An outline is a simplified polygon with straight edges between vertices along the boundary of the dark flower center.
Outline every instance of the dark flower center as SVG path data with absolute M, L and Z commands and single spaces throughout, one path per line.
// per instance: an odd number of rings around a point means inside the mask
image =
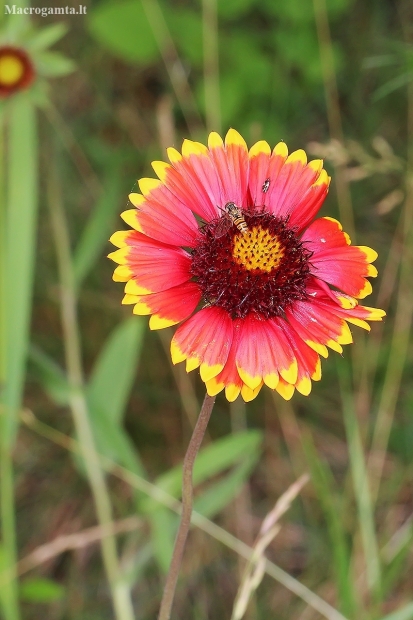
M 303 245 L 294 229 L 288 226 L 288 219 L 277 217 L 268 212 L 250 211 L 243 211 L 241 221 L 232 219 L 224 212 L 223 216 L 204 225 L 200 230 L 199 244 L 192 250 L 192 259 L 191 272 L 201 289 L 204 302 L 208 305 L 215 305 L 226 310 L 233 319 L 246 317 L 251 312 L 265 319 L 277 316 L 283 316 L 286 308 L 295 301 L 307 298 L 306 285 L 309 275 L 309 260 L 311 253 Z

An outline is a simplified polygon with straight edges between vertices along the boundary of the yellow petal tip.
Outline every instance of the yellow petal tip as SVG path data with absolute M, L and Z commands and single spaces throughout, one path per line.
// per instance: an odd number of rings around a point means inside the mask
M 171 354 L 171 358 L 174 365 L 181 362 L 185 360 L 187 356 L 184 354 L 174 340 L 172 340 L 171 343 L 170 348 Z
M 307 164 L 307 156 L 304 150 L 302 149 L 298 149 L 290 154 L 285 162 L 286 164 L 299 163 L 304 166 Z
M 168 170 L 172 167 L 168 163 L 161 161 L 153 161 L 151 164 L 153 169 L 155 173 L 158 177 L 160 181 L 165 182 L 167 175 Z
M 162 329 L 175 325 L 175 324 L 180 321 L 177 321 L 173 319 L 168 319 L 155 314 L 151 316 L 149 323 L 149 327 L 151 330 L 155 330 Z
M 264 154 L 269 156 L 271 153 L 271 149 L 269 145 L 266 141 L 262 140 L 254 144 L 251 148 L 249 152 L 250 159 L 260 154 Z
M 260 376 L 252 376 L 247 372 L 241 368 L 237 366 L 238 372 L 239 375 L 242 380 L 250 389 L 254 390 L 261 382 L 262 384 L 262 377 Z
M 227 133 L 225 137 L 225 144 L 226 146 L 235 145 L 240 146 L 244 149 L 247 150 L 247 145 L 244 139 L 239 132 L 232 128 L 230 128 Z
M 223 364 L 218 364 L 212 365 L 212 366 L 205 363 L 202 363 L 200 367 L 200 373 L 201 379 L 205 382 L 206 382 L 215 377 L 221 372 L 224 366 Z
M 223 146 L 223 141 L 220 135 L 216 132 L 211 132 L 208 137 L 208 147 L 211 149 L 218 148 L 222 148 Z
M 143 178 L 138 181 L 139 188 L 144 196 L 145 197 L 146 197 L 153 191 L 159 187 L 162 183 L 159 179 L 149 178 Z
M 273 151 L 273 155 L 283 157 L 285 160 L 288 156 L 288 148 L 285 142 L 280 141 L 274 148 Z

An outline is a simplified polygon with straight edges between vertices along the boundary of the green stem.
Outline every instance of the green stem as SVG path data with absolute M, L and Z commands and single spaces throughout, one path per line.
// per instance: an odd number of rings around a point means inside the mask
M 205 101 L 206 119 L 207 130 L 221 132 L 220 96 L 219 73 L 219 44 L 218 29 L 217 6 L 217 0 L 202 0 L 203 20 L 203 44 Z
M 60 282 L 61 313 L 68 378 L 71 390 L 70 405 L 79 442 L 93 496 L 99 525 L 107 527 L 112 523 L 112 510 L 105 478 L 101 468 L 90 423 L 86 400 L 84 394 L 80 342 L 77 319 L 77 304 L 68 230 L 56 171 L 52 169 L 49 173 L 49 202 L 52 226 L 56 250 Z M 111 535 L 101 540 L 102 555 L 117 620 L 133 620 L 134 616 L 129 590 L 120 580 L 120 570 L 117 553 L 115 536 Z
M 320 59 L 323 76 L 329 130 L 331 138 L 338 141 L 343 144 L 344 140 L 335 67 L 333 48 L 327 11 L 326 0 L 313 0 L 316 27 L 320 53 Z M 344 171 L 339 165 L 335 169 L 335 178 L 337 197 L 340 216 L 344 229 L 354 238 L 355 234 L 354 216 L 350 191 L 348 182 L 344 175 Z
M 20 617 L 15 566 L 17 558 L 15 526 L 12 452 L 18 425 L 18 412 L 22 402 L 30 327 L 31 303 L 35 250 L 38 178 L 37 171 L 37 139 L 36 112 L 30 100 L 23 95 L 17 95 L 9 104 L 7 122 L 7 146 L 2 153 L 2 157 L 1 170 L 7 169 L 7 177 L 2 178 L 0 227 L 1 231 L 0 283 L 1 291 L 0 330 L 1 352 L 0 370 L 2 414 L 1 421 L 1 477 L 0 488 L 2 543 L 4 566 L 10 574 L 10 581 L 0 594 L 7 620 L 16 620 Z
M 342 401 L 343 405 L 343 414 L 349 453 L 350 466 L 358 512 L 361 536 L 364 553 L 368 586 L 373 603 L 377 604 L 381 599 L 381 566 L 374 519 L 374 511 L 364 453 L 358 421 L 356 417 L 353 397 L 349 378 L 345 369 L 340 367 L 339 375 Z
M 182 503 L 181 519 L 174 547 L 173 554 L 165 586 L 159 614 L 158 620 L 169 620 L 171 613 L 177 582 L 182 561 L 186 541 L 191 523 L 193 496 L 193 485 L 192 481 L 194 462 L 202 442 L 212 411 L 216 398 L 206 395 L 185 456 L 183 466 Z

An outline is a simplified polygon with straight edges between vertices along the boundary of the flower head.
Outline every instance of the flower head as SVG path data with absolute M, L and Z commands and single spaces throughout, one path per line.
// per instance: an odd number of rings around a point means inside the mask
M 28 55 L 23 49 L 6 45 L 0 47 L 0 98 L 8 97 L 18 91 L 28 88 L 34 80 L 35 74 L 33 65 Z
M 207 147 L 200 143 L 184 140 L 181 154 L 173 148 L 168 149 L 169 163 L 157 161 L 151 164 L 159 179 L 144 178 L 138 182 L 141 192 L 129 195 L 134 208 L 123 213 L 122 218 L 133 230 L 115 232 L 110 241 L 119 249 L 108 256 L 118 264 L 113 277 L 115 281 L 126 282 L 123 304 L 133 304 L 135 315 L 150 315 L 150 329 L 159 329 L 182 322 L 172 339 L 171 351 L 173 363 L 185 361 L 188 372 L 198 367 L 209 394 L 214 395 L 224 389 L 228 400 L 233 401 L 240 393 L 246 401 L 253 400 L 264 384 L 289 400 L 296 389 L 305 396 L 311 392 L 311 381 L 321 379 L 320 355 L 327 358 L 329 348 L 342 353 L 342 345 L 353 341 L 348 323 L 370 330 L 369 321 L 381 320 L 385 312 L 360 305 L 357 301 L 372 293 L 369 278 L 378 275 L 373 263 L 378 254 L 366 246 L 353 246 L 337 220 L 326 217 L 313 220 L 326 196 L 330 180 L 320 160 L 308 162 L 303 149 L 288 154 L 287 146 L 281 141 L 272 151 L 266 141 L 257 142 L 249 151 L 241 134 L 230 128 L 224 143 L 217 133 L 210 133 Z
M 29 97 L 35 104 L 44 105 L 47 101 L 47 78 L 66 75 L 74 70 L 74 63 L 58 52 L 50 51 L 48 48 L 61 38 L 67 32 L 64 24 L 56 23 L 40 30 L 34 29 L 26 19 L 15 20 L 8 17 L 5 21 L 5 27 L 0 33 L 0 109 L 7 106 L 14 96 L 23 91 L 27 91 Z

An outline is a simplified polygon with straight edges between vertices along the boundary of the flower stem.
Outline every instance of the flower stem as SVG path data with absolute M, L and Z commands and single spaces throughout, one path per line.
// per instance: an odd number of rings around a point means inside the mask
M 70 405 L 82 455 L 92 492 L 99 525 L 105 528 L 112 526 L 112 511 L 108 488 L 101 467 L 89 418 L 88 407 L 84 393 L 84 385 L 77 317 L 77 304 L 68 230 L 56 171 L 52 169 L 49 174 L 49 202 L 52 228 L 55 241 L 60 282 L 61 312 L 68 380 L 70 385 Z M 134 614 L 129 592 L 120 578 L 120 570 L 114 534 L 101 539 L 102 557 L 108 580 L 116 620 L 134 620 Z
M 216 398 L 206 395 L 185 456 L 183 466 L 182 503 L 182 508 L 180 524 L 175 543 L 171 562 L 163 594 L 158 620 L 169 620 L 173 603 L 177 581 L 182 561 L 184 549 L 191 522 L 193 495 L 193 488 L 192 479 L 194 463 L 205 433 Z

